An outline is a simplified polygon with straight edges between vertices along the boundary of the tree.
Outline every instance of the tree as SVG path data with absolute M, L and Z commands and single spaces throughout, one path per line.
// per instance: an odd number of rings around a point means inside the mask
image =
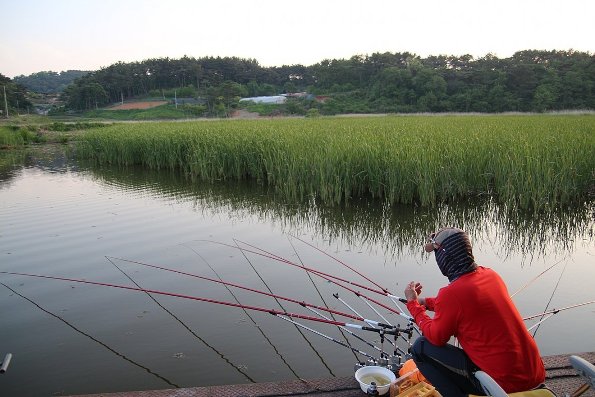
M 228 109 L 233 105 L 233 97 L 246 96 L 277 95 L 281 93 L 303 91 L 332 98 L 328 105 L 322 107 L 322 112 L 378 112 L 453 111 L 468 112 L 541 111 L 555 109 L 595 109 L 595 58 L 592 54 L 573 51 L 547 51 L 527 50 L 516 53 L 510 58 L 499 59 L 492 54 L 476 59 L 469 55 L 440 55 L 423 58 L 411 53 L 376 53 L 369 55 L 355 55 L 348 59 L 326 59 L 311 66 L 293 65 L 264 68 L 256 60 L 233 57 L 210 57 L 196 58 L 185 56 L 180 59 L 159 58 L 129 63 L 120 62 L 82 76 L 74 81 L 66 94 L 73 109 L 82 109 L 137 96 L 162 96 L 165 91 L 193 87 L 192 95 L 207 97 L 211 113 L 218 102 Z M 107 102 L 102 94 L 92 83 L 99 84 L 108 96 Z M 42 72 L 42 76 L 55 78 L 55 72 Z
M 0 88 L 1 96 L 0 108 L 4 114 L 6 104 L 8 108 L 8 115 L 14 112 L 18 113 L 27 111 L 34 106 L 26 96 L 26 91 L 25 87 L 12 81 L 11 79 L 1 74 L 0 75 Z

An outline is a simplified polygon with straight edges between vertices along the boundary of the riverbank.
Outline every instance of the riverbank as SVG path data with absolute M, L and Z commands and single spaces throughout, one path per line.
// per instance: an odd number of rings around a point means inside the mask
M 85 395 L 85 397 L 203 397 L 214 396 L 223 397 L 227 396 L 258 397 L 285 396 L 296 396 L 303 395 L 319 397 L 360 397 L 364 395 L 354 377 L 339 377 L 326 379 L 306 380 L 296 380 L 277 382 L 215 386 L 158 390 Z M 546 367 L 546 385 L 559 396 L 574 392 L 578 387 L 585 383 L 584 378 L 578 376 L 570 364 L 568 359 L 570 355 L 555 355 L 542 358 Z M 595 352 L 574 354 L 590 362 L 595 364 Z M 595 390 L 591 389 L 581 396 L 586 397 L 595 397 Z

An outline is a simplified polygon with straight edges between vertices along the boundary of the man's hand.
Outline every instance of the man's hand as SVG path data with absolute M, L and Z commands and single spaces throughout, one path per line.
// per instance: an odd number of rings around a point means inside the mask
M 404 289 L 405 298 L 406 298 L 408 302 L 413 301 L 417 301 L 418 297 L 418 294 L 422 292 L 421 291 L 422 287 L 420 283 L 416 283 L 412 280 L 407 286 L 405 290 Z

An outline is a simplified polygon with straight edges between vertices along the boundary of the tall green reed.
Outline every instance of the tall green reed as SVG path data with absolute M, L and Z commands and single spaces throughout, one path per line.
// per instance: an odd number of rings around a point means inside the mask
M 429 205 L 480 195 L 492 195 L 502 202 L 523 208 L 551 207 L 590 199 L 589 192 L 593 190 L 595 127 L 595 116 L 561 116 L 541 115 L 537 116 L 428 116 L 295 119 L 237 120 L 180 123 L 176 122 L 120 124 L 87 132 L 79 147 L 80 156 L 122 166 L 138 164 L 157 169 L 164 168 L 182 171 L 193 181 L 250 180 L 271 186 L 283 200 L 318 200 L 325 205 L 344 204 L 363 196 L 378 198 L 389 203 L 417 203 Z

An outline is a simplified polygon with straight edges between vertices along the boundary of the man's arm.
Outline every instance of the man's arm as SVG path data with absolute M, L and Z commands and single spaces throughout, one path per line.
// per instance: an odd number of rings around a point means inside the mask
M 459 304 L 455 302 L 451 298 L 449 293 L 443 288 L 436 298 L 426 298 L 425 303 L 433 306 L 435 313 L 434 318 L 430 318 L 426 312 L 426 308 L 419 304 L 417 297 L 407 293 L 407 289 L 405 296 L 408 298 L 407 307 L 409 311 L 425 337 L 427 338 L 430 343 L 441 346 L 447 343 L 450 337 L 454 335 L 456 328 L 456 321 Z

